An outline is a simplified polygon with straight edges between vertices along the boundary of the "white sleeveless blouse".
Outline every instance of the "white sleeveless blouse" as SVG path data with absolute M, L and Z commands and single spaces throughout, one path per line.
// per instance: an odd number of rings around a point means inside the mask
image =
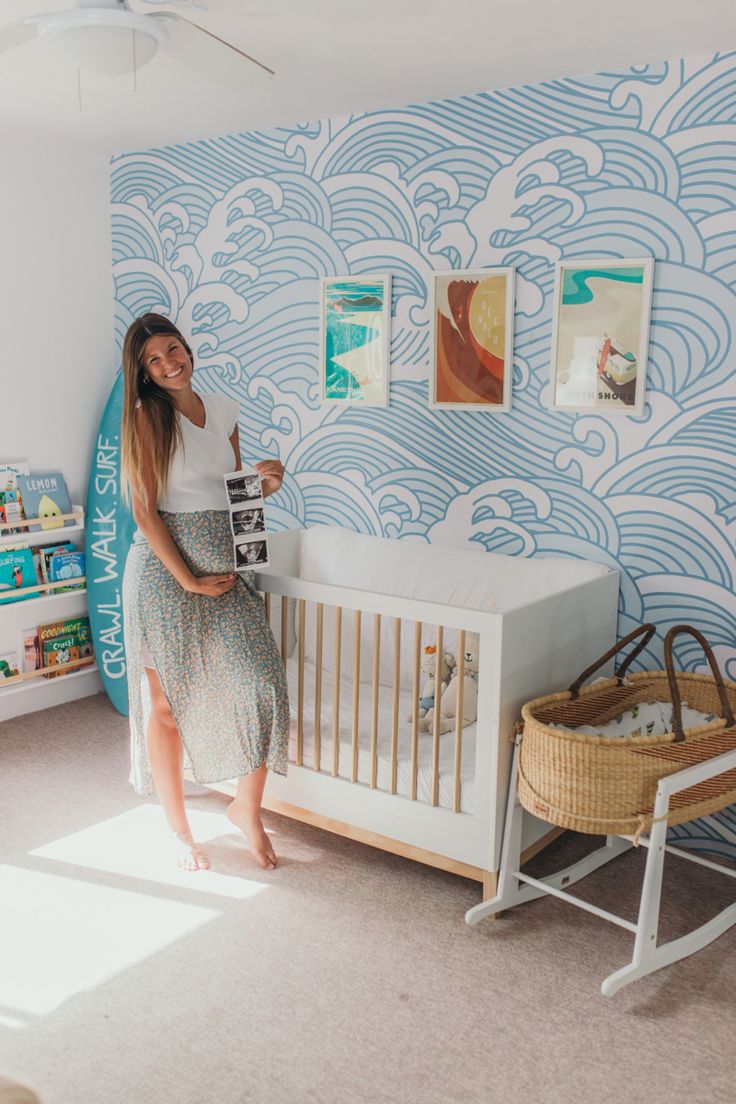
M 204 427 L 200 428 L 188 419 L 179 415 L 182 439 L 173 456 L 167 486 L 159 497 L 157 508 L 161 511 L 177 513 L 227 509 L 229 505 L 222 476 L 236 469 L 235 455 L 229 439 L 237 424 L 239 409 L 238 403 L 222 394 L 200 394 L 206 414 Z

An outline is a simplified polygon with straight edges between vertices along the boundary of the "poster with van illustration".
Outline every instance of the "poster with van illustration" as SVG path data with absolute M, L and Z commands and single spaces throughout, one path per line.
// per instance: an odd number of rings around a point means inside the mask
M 555 288 L 554 330 L 552 344 L 552 407 L 571 412 L 618 412 L 632 415 L 643 414 L 654 259 L 605 259 L 598 260 L 564 261 L 557 264 Z

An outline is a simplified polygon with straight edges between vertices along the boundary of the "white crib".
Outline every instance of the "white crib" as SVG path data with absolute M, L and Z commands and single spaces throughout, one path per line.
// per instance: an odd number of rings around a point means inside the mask
M 288 777 L 269 776 L 264 807 L 382 849 L 482 882 L 484 900 L 495 893 L 512 750 L 511 736 L 523 702 L 565 686 L 616 640 L 618 575 L 603 565 L 567 559 L 528 559 L 361 535 L 331 526 L 270 535 L 270 566 L 255 577 L 286 666 L 292 706 L 292 731 Z M 419 660 L 425 643 L 453 652 L 459 633 L 479 632 L 478 722 L 445 734 L 418 732 Z M 550 836 L 549 825 L 527 816 L 524 826 L 524 858 L 530 857 Z

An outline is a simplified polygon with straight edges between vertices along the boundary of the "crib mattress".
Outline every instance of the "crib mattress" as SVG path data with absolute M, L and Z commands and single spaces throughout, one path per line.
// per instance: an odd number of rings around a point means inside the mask
M 377 749 L 378 753 L 377 788 L 389 793 L 391 777 L 391 736 L 393 720 L 393 689 L 382 684 L 379 689 Z M 411 749 L 413 696 L 410 690 L 400 692 L 399 711 L 397 771 L 397 793 L 409 797 L 411 790 Z M 370 786 L 371 766 L 372 684 L 360 682 L 358 752 L 358 782 Z M 353 687 L 352 680 L 340 679 L 339 777 L 350 779 L 352 770 L 352 743 Z M 332 772 L 334 680 L 332 672 L 323 669 L 321 695 L 321 770 L 328 774 Z M 474 814 L 475 745 L 477 724 L 462 729 L 461 786 L 461 812 Z M 315 714 L 316 665 L 304 661 L 303 763 L 308 766 L 313 765 Z M 455 730 L 440 736 L 439 779 L 439 805 L 452 810 L 454 803 Z M 417 800 L 430 805 L 432 798 L 432 733 L 419 733 Z M 286 665 L 291 711 L 290 761 L 294 762 L 296 755 L 298 660 L 291 656 Z

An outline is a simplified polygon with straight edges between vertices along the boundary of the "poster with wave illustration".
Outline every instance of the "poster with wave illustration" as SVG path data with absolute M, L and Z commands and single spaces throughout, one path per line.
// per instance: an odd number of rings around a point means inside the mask
M 514 269 L 505 267 L 471 272 L 466 270 L 435 274 L 433 282 L 433 309 L 432 371 L 430 383 L 430 401 L 433 406 L 460 409 L 482 409 L 492 412 L 510 411 L 513 364 Z
M 331 403 L 361 403 L 367 405 L 386 406 L 388 402 L 391 307 L 390 275 L 361 277 L 329 277 L 321 280 L 321 330 L 320 351 L 321 401 Z
M 654 259 L 587 259 L 558 262 L 556 270 L 552 371 L 553 408 L 573 412 L 618 412 L 632 415 L 643 414 Z

